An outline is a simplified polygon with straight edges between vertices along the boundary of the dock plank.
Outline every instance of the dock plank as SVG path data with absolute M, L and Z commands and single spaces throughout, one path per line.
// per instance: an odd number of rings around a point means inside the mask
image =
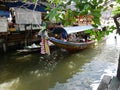
M 120 89 L 118 89 L 120 84 L 120 82 L 117 77 L 113 77 L 111 81 L 109 87 L 108 85 L 108 90 L 116 90 L 120 90 Z
M 104 75 L 97 89 L 98 90 L 107 90 L 108 88 L 108 86 L 110 82 L 112 77 L 107 75 Z
M 118 89 L 119 90 L 120 90 L 120 84 Z

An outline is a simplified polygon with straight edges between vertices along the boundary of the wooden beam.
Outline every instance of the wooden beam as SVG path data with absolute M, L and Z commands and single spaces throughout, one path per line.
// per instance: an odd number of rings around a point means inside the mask
M 97 90 L 109 90 L 107 89 L 112 77 L 110 76 L 104 75 L 101 81 L 99 86 L 98 86 Z
M 117 77 L 120 81 L 120 54 L 119 56 L 118 63 L 117 73 Z
M 112 79 L 108 88 L 108 90 L 118 90 L 120 83 L 120 82 L 117 77 L 113 77 L 113 79 Z

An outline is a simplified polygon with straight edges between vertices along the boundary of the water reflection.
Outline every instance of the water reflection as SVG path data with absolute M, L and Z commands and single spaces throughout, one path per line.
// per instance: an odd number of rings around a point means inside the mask
M 72 53 L 61 52 L 60 49 L 54 49 L 51 54 L 51 56 L 43 56 L 39 54 L 41 53 L 25 54 L 27 55 L 23 54 L 22 55 L 15 52 L 8 53 L 7 55 L 1 56 L 0 65 L 0 73 L 1 71 L 0 78 L 0 90 L 96 90 L 97 87 L 100 81 L 100 80 L 104 74 L 115 75 L 116 75 L 117 64 L 117 60 L 119 55 L 120 43 L 118 42 L 119 38 L 119 36 L 117 36 L 116 42 L 113 33 L 107 40 L 101 43 L 97 46 L 93 48 L 91 48 L 75 53 L 70 54 Z

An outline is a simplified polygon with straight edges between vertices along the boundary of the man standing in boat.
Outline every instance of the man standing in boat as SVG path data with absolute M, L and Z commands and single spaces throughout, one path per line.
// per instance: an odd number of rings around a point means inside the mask
M 42 26 L 41 24 L 42 28 L 39 33 L 39 34 L 41 37 L 41 44 L 40 42 L 41 46 L 41 54 L 46 54 L 50 55 L 50 51 L 48 41 L 48 32 L 46 30 L 46 23 L 44 22 L 42 22 Z

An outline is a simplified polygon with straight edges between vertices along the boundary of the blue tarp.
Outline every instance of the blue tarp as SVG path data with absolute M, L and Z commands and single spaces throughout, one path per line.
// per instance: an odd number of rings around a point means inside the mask
M 35 4 L 30 3 L 26 3 L 22 2 L 18 1 L 20 2 L 7 2 L 3 4 L 7 7 L 22 7 L 27 8 L 33 10 L 35 6 Z M 46 12 L 46 7 L 42 5 L 38 5 L 37 3 L 35 10 L 36 11 L 42 12 Z
M 4 16 L 8 18 L 10 14 L 10 12 L 9 11 L 1 10 L 0 11 L 0 16 Z

